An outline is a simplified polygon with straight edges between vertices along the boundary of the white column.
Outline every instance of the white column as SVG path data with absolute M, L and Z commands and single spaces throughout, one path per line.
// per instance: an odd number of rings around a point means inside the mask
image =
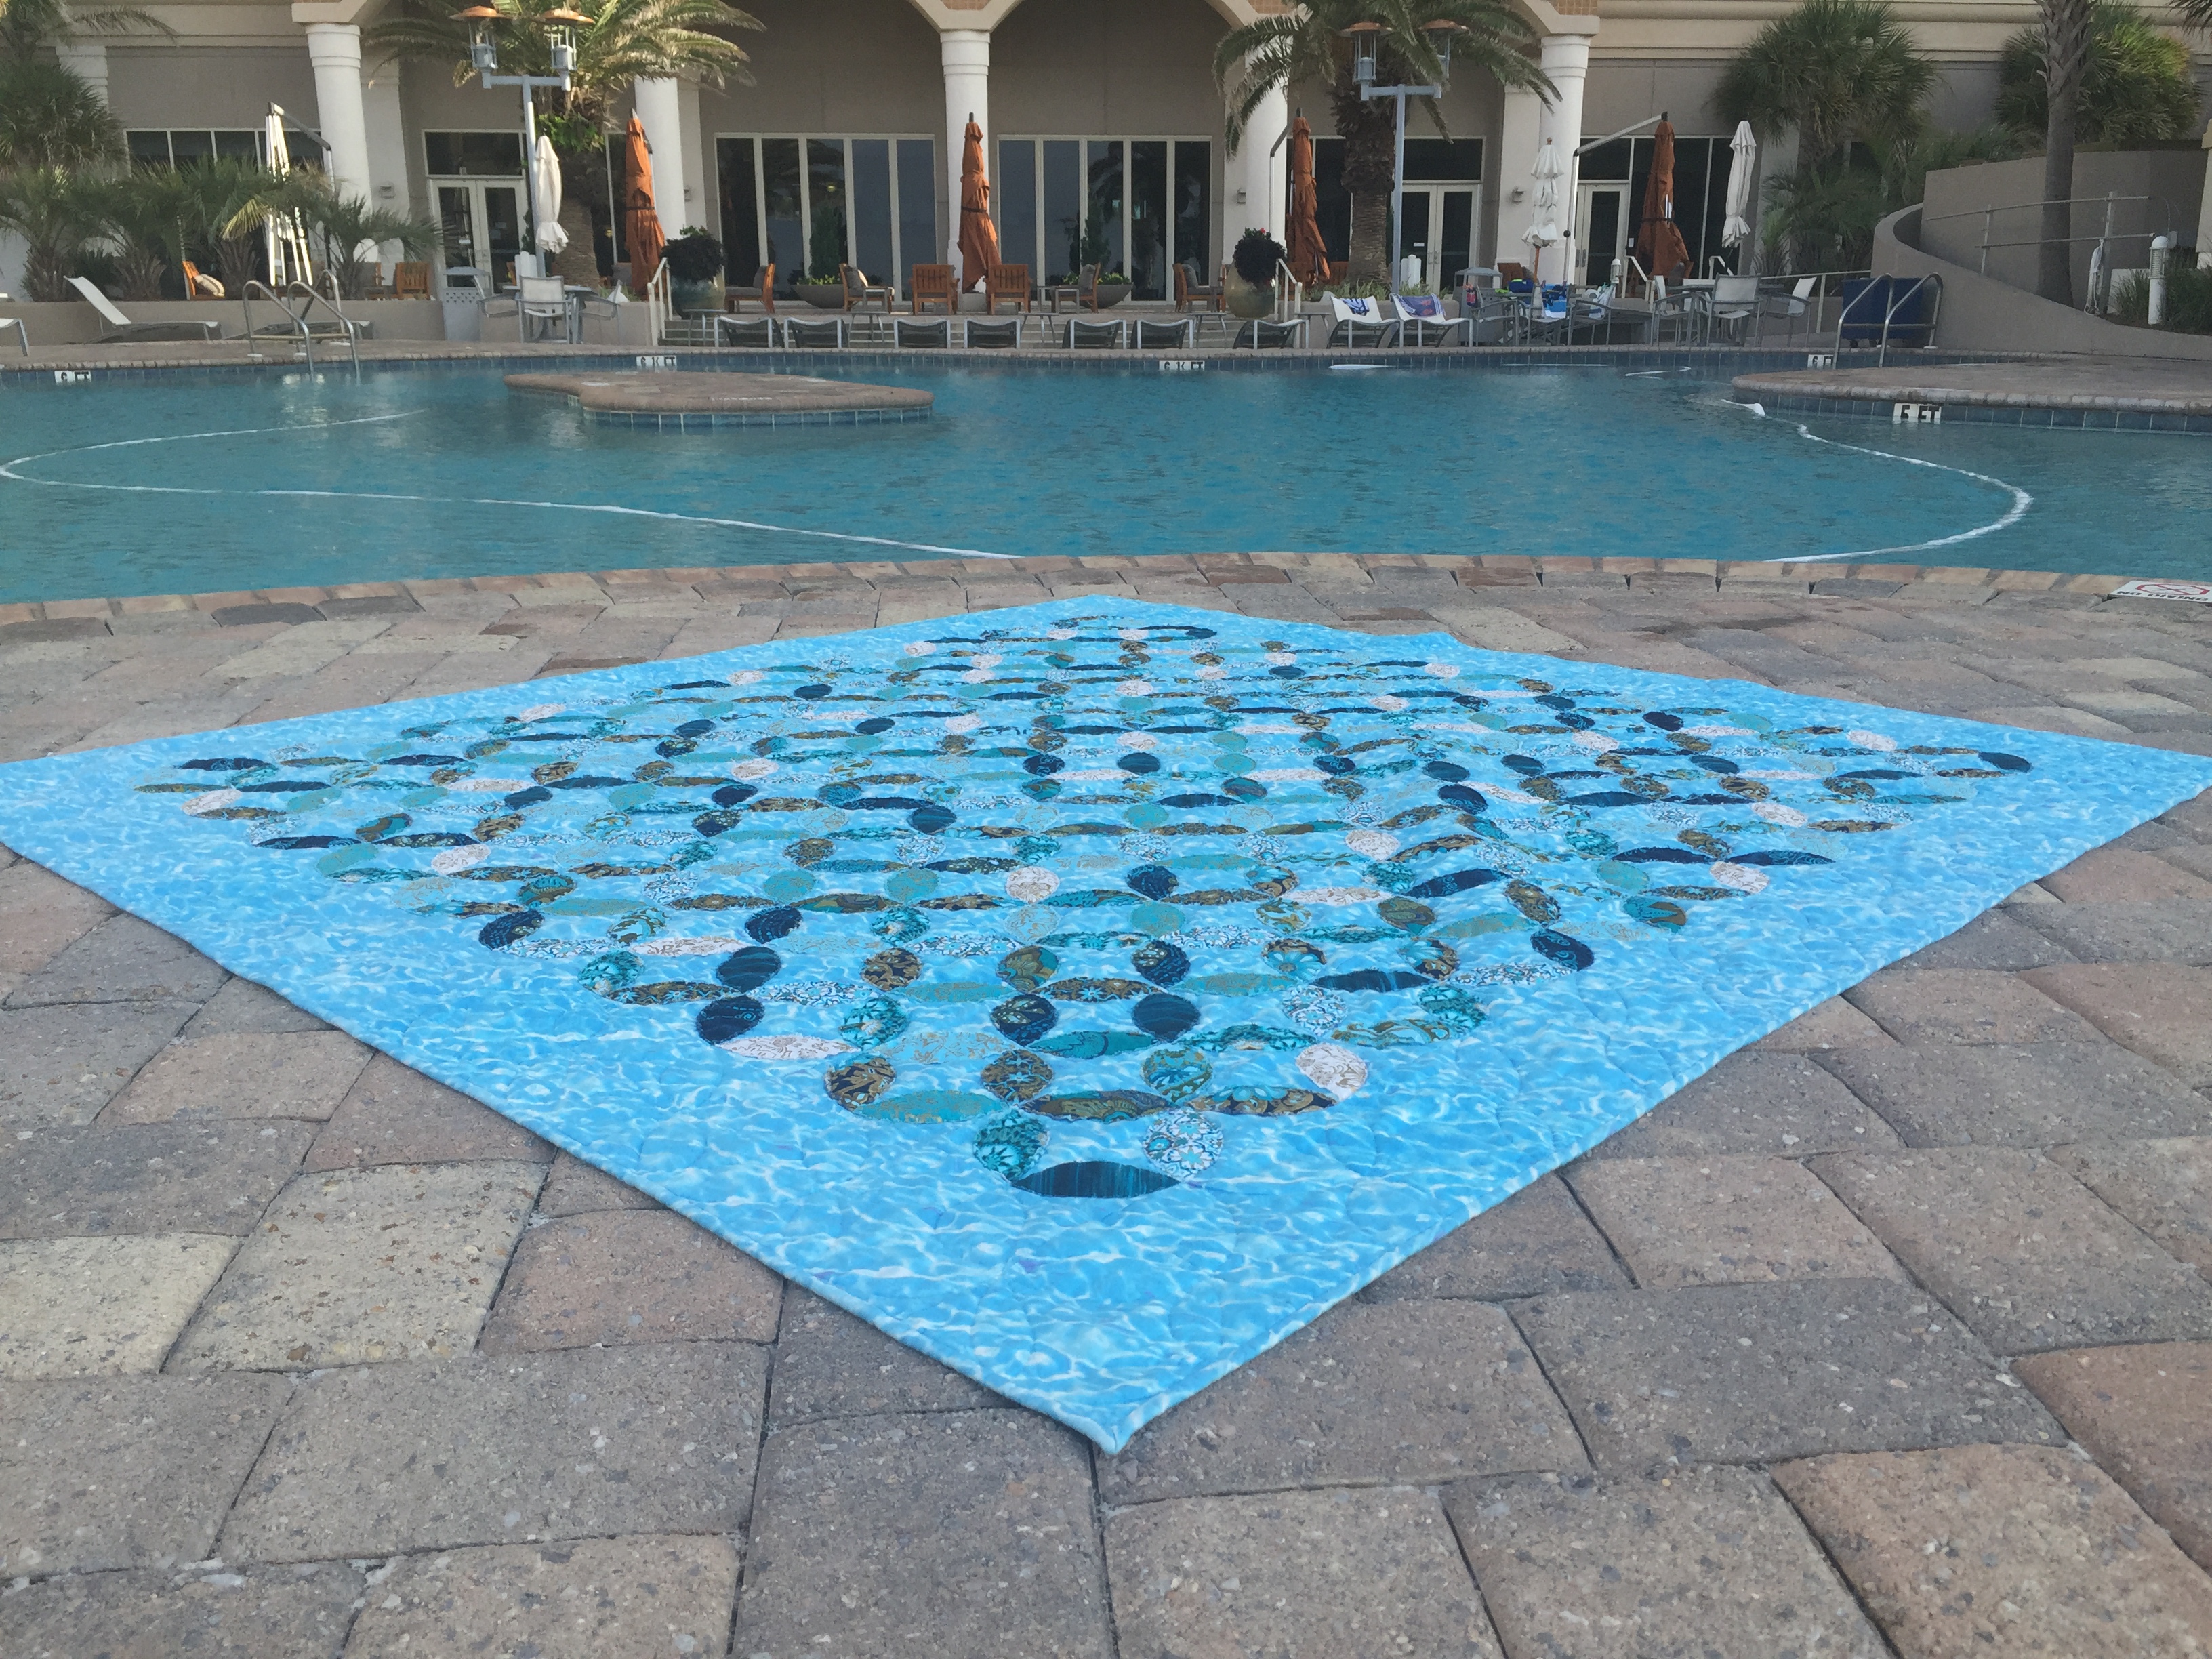
M 634 83 L 635 112 L 645 130 L 652 157 L 653 193 L 656 210 L 667 238 L 678 237 L 687 222 L 687 189 L 694 183 L 687 175 L 682 104 L 678 81 L 672 77 L 639 77 Z
M 1279 242 L 1287 226 L 1287 143 L 1274 149 L 1290 121 L 1287 93 L 1279 87 L 1267 94 L 1252 112 L 1226 184 L 1230 197 L 1224 221 L 1224 256 L 1246 228 L 1265 228 Z
M 360 29 L 356 25 L 318 23 L 307 25 L 307 45 L 317 89 L 318 125 L 328 149 L 333 184 L 342 194 L 374 201 L 362 76 Z
M 109 102 L 109 64 L 106 46 L 100 40 L 64 40 L 55 46 L 56 54 L 62 66 L 73 71 L 91 86 L 104 103 Z
M 961 228 L 962 165 L 966 125 L 971 116 L 982 131 L 986 177 L 995 178 L 988 101 L 991 35 L 984 30 L 946 30 L 940 33 L 940 52 L 945 96 L 947 151 L 948 258 L 957 266 L 961 264 L 957 251 Z M 983 272 L 960 270 L 959 282 L 965 289 L 982 281 Z
M 1498 200 L 1497 239 L 1490 264 L 1530 264 L 1531 249 L 1524 235 L 1534 221 L 1532 173 L 1541 142 L 1544 110 L 1540 97 L 1533 91 L 1509 88 L 1504 94 L 1502 128 L 1494 186 Z
M 1572 238 L 1577 205 L 1579 161 L 1574 154 L 1582 142 L 1583 109 L 1589 50 L 1589 36 L 1581 34 L 1545 35 L 1540 48 L 1540 65 L 1558 89 L 1557 100 L 1544 112 L 1543 135 L 1555 142 L 1563 169 L 1559 222 L 1566 240 L 1547 251 L 1540 276 L 1549 281 L 1571 281 L 1575 253 Z
M 2200 210 L 2200 217 L 2197 243 L 2199 268 L 2212 268 L 2212 121 L 2209 121 L 2201 144 L 2207 152 L 2207 175 Z

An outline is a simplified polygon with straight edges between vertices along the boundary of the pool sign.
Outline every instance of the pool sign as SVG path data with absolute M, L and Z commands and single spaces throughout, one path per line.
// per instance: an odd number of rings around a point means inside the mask
M 2112 591 L 2111 597 L 2164 599 L 2212 605 L 2212 582 L 2164 580 L 2135 580 L 2124 583 Z

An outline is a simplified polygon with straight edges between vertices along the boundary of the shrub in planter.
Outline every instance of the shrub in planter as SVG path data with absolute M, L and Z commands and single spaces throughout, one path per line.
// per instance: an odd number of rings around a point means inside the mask
M 1249 319 L 1265 317 L 1273 309 L 1278 263 L 1285 258 L 1285 249 L 1263 229 L 1247 229 L 1235 247 L 1224 283 L 1224 304 L 1230 313 Z
M 670 276 L 672 305 L 678 312 L 720 310 L 723 304 L 722 276 L 726 258 L 723 245 L 703 228 L 686 227 L 682 234 L 666 244 L 664 257 Z

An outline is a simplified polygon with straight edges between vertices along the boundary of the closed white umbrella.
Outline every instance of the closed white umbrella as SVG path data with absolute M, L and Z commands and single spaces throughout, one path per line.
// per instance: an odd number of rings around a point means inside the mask
M 541 252 L 556 256 L 567 247 L 569 240 L 558 222 L 562 199 L 562 182 L 559 162 L 550 138 L 542 134 L 538 137 L 534 158 L 535 191 L 539 222 L 536 228 L 535 243 Z
M 1735 248 L 1749 240 L 1752 232 L 1747 216 L 1751 204 L 1757 144 L 1748 121 L 1740 122 L 1730 143 L 1732 156 L 1726 195 L 1726 216 L 1722 234 L 1723 244 Z
M 1565 173 L 1555 146 L 1548 138 L 1540 148 L 1530 175 L 1535 181 L 1531 200 L 1534 220 L 1522 238 L 1537 250 L 1536 258 L 1540 264 L 1540 250 L 1560 242 L 1563 237 L 1558 222 L 1561 193 L 1559 181 Z

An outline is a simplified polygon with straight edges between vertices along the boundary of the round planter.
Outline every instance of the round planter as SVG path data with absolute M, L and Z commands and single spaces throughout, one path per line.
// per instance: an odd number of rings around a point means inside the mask
M 1246 320 L 1269 318 L 1276 307 L 1276 291 L 1273 283 L 1260 286 L 1247 283 L 1231 265 L 1223 275 L 1224 307 L 1232 314 Z
M 1102 310 L 1119 304 L 1127 299 L 1132 291 L 1132 285 L 1126 283 L 1100 283 L 1095 289 L 1096 307 Z
M 724 309 L 726 291 L 724 282 L 719 277 L 702 282 L 690 282 L 676 279 L 672 276 L 670 291 L 672 309 L 679 313 L 711 312 L 719 313 Z
M 797 296 L 817 308 L 827 311 L 842 311 L 846 304 L 842 283 L 836 282 L 821 283 L 804 282 L 794 284 L 793 290 Z

